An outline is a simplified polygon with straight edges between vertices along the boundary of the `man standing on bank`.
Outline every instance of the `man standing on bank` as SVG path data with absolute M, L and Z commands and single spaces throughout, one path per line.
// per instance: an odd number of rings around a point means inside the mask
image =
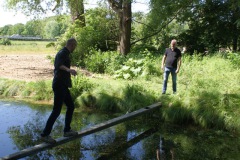
M 174 39 L 171 41 L 170 48 L 167 48 L 164 55 L 162 59 L 162 63 L 161 68 L 164 72 L 164 79 L 162 91 L 162 94 L 165 94 L 167 89 L 167 84 L 169 75 L 171 72 L 172 80 L 173 94 L 175 94 L 177 90 L 177 73 L 179 72 L 181 64 L 181 51 L 176 47 L 177 45 L 177 41 Z
M 52 112 L 48 119 L 45 127 L 41 135 L 43 141 L 49 143 L 54 143 L 57 141 L 51 137 L 50 134 L 53 126 L 56 120 L 60 114 L 63 103 L 65 103 L 65 104 L 67 108 L 65 119 L 64 136 L 65 137 L 73 136 L 79 134 L 75 131 L 71 130 L 70 124 L 71 124 L 73 112 L 74 112 L 74 105 L 69 89 L 72 86 L 71 81 L 71 75 L 75 76 L 77 73 L 74 69 L 70 69 L 70 53 L 72 53 L 75 49 L 77 45 L 77 41 L 73 38 L 69 38 L 66 43 L 66 46 L 57 53 L 55 57 L 54 66 L 54 76 L 52 84 L 52 86 L 54 94 L 54 103 Z

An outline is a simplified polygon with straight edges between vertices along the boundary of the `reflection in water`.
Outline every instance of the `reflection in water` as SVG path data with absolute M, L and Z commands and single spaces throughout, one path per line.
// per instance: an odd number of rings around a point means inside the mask
M 167 140 L 167 141 L 163 138 L 165 137 L 160 136 L 159 139 L 159 145 L 156 150 L 156 154 L 157 160 L 173 160 L 175 159 L 174 150 L 175 146 L 174 142 L 170 141 L 172 140 Z
M 81 159 L 85 160 L 98 159 L 128 159 L 133 160 L 157 159 L 156 153 L 156 149 L 164 151 L 165 159 L 193 159 L 197 160 L 208 159 L 240 159 L 240 144 L 238 136 L 232 135 L 229 132 L 209 130 L 201 130 L 194 127 L 173 126 L 166 123 L 161 123 L 160 120 L 148 119 L 145 116 L 141 119 L 135 119 L 87 136 L 83 137 L 71 142 L 61 145 L 50 150 L 40 152 L 35 155 L 22 159 L 43 159 L 76 160 Z M 32 106 L 16 103 L 0 102 L 0 158 L 4 156 L 40 143 L 39 136 L 52 109 L 40 106 Z M 76 130 L 83 130 L 89 127 L 103 122 L 114 117 L 105 114 L 91 113 L 74 113 L 72 128 Z M 57 138 L 62 136 L 63 132 L 64 115 L 61 115 L 54 125 L 54 129 L 52 133 L 53 137 Z M 164 137 L 165 140 L 162 140 L 162 148 L 160 148 L 160 137 Z

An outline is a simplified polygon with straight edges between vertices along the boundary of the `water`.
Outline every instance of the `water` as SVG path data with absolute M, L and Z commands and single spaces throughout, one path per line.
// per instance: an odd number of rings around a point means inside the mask
M 240 141 L 238 135 L 219 130 L 210 130 L 202 129 L 192 126 L 176 126 L 165 123 L 161 123 L 158 119 L 143 117 L 145 118 L 131 120 L 125 123 L 120 124 L 110 128 L 78 139 L 74 141 L 59 146 L 52 149 L 40 152 L 32 156 L 21 159 L 32 159 L 65 160 L 72 159 L 70 160 L 114 159 L 126 159 L 135 160 L 156 159 L 158 150 L 161 143 L 161 157 L 167 159 L 178 159 L 189 160 L 193 159 L 197 160 L 208 159 L 240 159 Z M 47 107 L 42 105 L 35 106 L 22 103 L 0 101 L 0 158 L 40 143 L 39 136 L 51 111 L 51 107 Z M 83 130 L 93 125 L 112 119 L 114 116 L 110 114 L 91 113 L 87 112 L 77 113 L 75 111 L 72 124 L 73 129 L 79 130 Z M 61 137 L 63 128 L 65 111 L 64 110 L 54 125 L 52 135 L 55 139 Z M 165 139 L 160 141 L 160 137 Z

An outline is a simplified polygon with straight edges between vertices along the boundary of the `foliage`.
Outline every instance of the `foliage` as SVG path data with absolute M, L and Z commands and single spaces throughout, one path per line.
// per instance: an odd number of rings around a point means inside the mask
M 129 112 L 131 112 L 140 108 L 142 108 L 154 103 L 156 100 L 153 94 L 148 90 L 143 87 L 139 84 L 135 84 L 133 85 L 126 85 L 124 89 L 123 87 L 123 91 L 121 97 L 121 110 Z
M 179 35 L 179 39 L 187 46 L 189 52 L 193 53 L 195 49 L 199 52 L 203 52 L 207 50 L 211 53 L 218 51 L 221 48 L 232 48 L 233 51 L 236 51 L 238 46 L 237 42 L 239 38 L 238 34 L 240 30 L 236 22 L 240 14 L 240 12 L 237 8 L 239 5 L 237 1 L 224 1 L 219 0 L 215 1 L 208 1 L 196 2 L 194 6 L 191 11 L 192 13 L 188 20 L 189 28 L 185 33 Z
M 240 54 L 238 53 L 234 53 L 230 52 L 227 54 L 227 58 L 230 60 L 234 67 L 239 68 L 240 66 Z
M 2 38 L 0 42 L 1 45 L 11 45 L 11 41 L 7 38 Z
M 116 46 L 117 36 L 115 32 L 116 28 L 115 25 L 114 16 L 110 11 L 103 7 L 96 7 L 98 8 L 88 10 L 86 13 L 87 20 L 86 23 L 87 25 L 84 27 L 81 26 L 81 22 L 77 19 L 72 25 L 68 27 L 67 31 L 62 35 L 58 41 L 59 46 L 64 46 L 67 39 L 71 37 L 75 37 L 78 43 L 77 47 L 75 50 L 74 54 L 72 54 L 72 58 L 73 64 L 84 67 L 87 65 L 84 60 L 87 57 L 93 53 L 89 53 L 94 49 L 92 48 L 98 48 L 96 49 L 101 51 L 112 50 L 116 50 Z
M 124 56 L 116 52 L 104 52 L 93 50 L 91 50 L 89 54 L 84 60 L 86 69 L 95 73 L 106 73 L 112 75 L 116 78 L 128 79 L 132 79 L 141 76 L 146 78 L 151 75 L 160 75 L 160 71 L 159 68 L 161 60 L 159 59 L 157 55 L 155 55 L 155 56 L 148 51 L 149 50 L 141 51 L 138 53 L 133 53 L 126 56 Z
M 170 94 L 172 87 L 171 79 L 169 79 L 168 88 L 166 95 L 160 95 L 163 81 L 159 74 L 152 74 L 150 78 L 146 79 L 139 77 L 132 80 L 127 80 L 115 79 L 111 76 L 103 74 L 88 78 L 82 75 L 79 77 L 73 77 L 73 87 L 71 90 L 75 101 L 76 107 L 96 109 L 104 111 L 117 112 L 130 112 L 139 108 L 147 106 L 159 101 L 162 103 L 162 108 L 156 114 L 160 117 L 162 121 L 167 121 L 171 123 L 190 124 L 198 125 L 205 128 L 226 129 L 233 132 L 238 132 L 240 126 L 239 119 L 240 91 L 238 87 L 240 78 L 237 59 L 238 54 L 233 54 L 229 53 L 230 57 L 225 57 L 218 54 L 211 54 L 204 56 L 196 54 L 191 56 L 184 54 L 182 58 L 183 64 L 178 75 L 178 86 L 177 94 Z M 0 95 L 8 97 L 14 96 L 18 97 L 48 100 L 51 96 L 51 82 L 39 82 L 23 83 L 23 82 L 0 79 Z M 161 56 L 145 55 L 149 53 L 136 55 L 135 53 L 135 58 L 144 59 L 148 59 L 147 62 L 153 66 L 157 66 L 155 60 L 160 62 Z M 108 56 L 113 55 L 113 63 L 117 61 L 124 63 L 129 61 L 126 57 L 119 58 L 117 54 L 109 54 Z M 237 57 L 232 58 L 233 55 Z
M 52 90 L 51 83 L 49 80 L 48 82 L 42 81 L 38 81 L 32 86 L 33 88 L 32 87 L 33 91 L 33 95 L 32 95 L 35 100 L 49 100 L 51 99 L 53 94 Z
M 123 63 L 123 66 L 119 69 L 115 71 L 114 76 L 115 78 L 132 79 L 141 76 L 146 78 L 146 76 L 153 75 L 160 75 L 158 67 L 157 60 L 160 64 L 160 60 L 159 59 L 155 59 L 153 55 L 147 50 L 144 51 L 139 53 L 140 54 L 135 54 L 129 55 Z
M 59 16 L 55 16 L 49 17 L 39 20 L 31 20 L 24 24 L 7 25 L 3 27 L 0 27 L 0 35 L 5 36 L 10 36 L 16 34 L 23 36 L 37 36 L 46 39 L 51 39 L 59 37 L 59 36 L 65 32 L 67 27 L 68 27 L 69 21 L 69 16 L 63 15 Z
M 79 96 L 85 91 L 89 91 L 93 88 L 93 84 L 89 82 L 89 80 L 82 75 L 78 75 L 72 78 L 72 88 L 70 88 L 71 96 L 72 94 L 72 98 L 75 102 L 75 99 Z
M 25 35 L 37 36 L 41 36 L 44 37 L 43 33 L 42 35 L 43 29 L 45 27 L 41 27 L 44 25 L 41 20 L 33 20 L 26 22 L 26 24 L 24 26 L 24 30 L 22 34 Z M 17 33 L 13 33 L 11 34 L 15 34 Z
M 144 63 L 142 59 L 138 60 L 134 60 L 131 58 L 126 61 L 121 69 L 116 71 L 115 74 L 115 78 L 131 79 L 140 75 L 143 71 L 143 67 Z
M 55 21 L 49 21 L 44 28 L 45 32 L 46 38 L 51 39 L 53 39 L 60 35 L 60 28 L 59 23 L 58 23 Z
M 114 52 L 103 52 L 94 50 L 90 50 L 89 55 L 86 57 L 84 61 L 85 61 L 85 65 L 86 69 L 92 72 L 99 73 L 105 73 L 106 70 L 108 66 L 111 61 L 111 57 L 113 57 Z

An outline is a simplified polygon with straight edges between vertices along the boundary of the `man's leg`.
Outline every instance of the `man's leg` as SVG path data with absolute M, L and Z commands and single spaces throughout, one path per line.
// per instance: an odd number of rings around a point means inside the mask
M 173 93 L 176 93 L 177 89 L 177 85 L 176 80 L 177 82 L 177 77 L 176 68 L 173 68 L 171 71 L 172 81 Z
M 67 109 L 65 119 L 65 123 L 64 132 L 67 132 L 71 130 L 71 126 L 69 125 L 71 125 L 72 117 L 74 110 L 74 105 L 69 89 L 67 89 L 66 96 L 64 101 L 66 105 Z
M 54 104 L 52 112 L 48 119 L 48 120 L 44 129 L 41 135 L 43 137 L 48 136 L 51 132 L 53 125 L 60 114 L 61 113 L 61 109 L 63 104 L 63 102 L 65 95 L 64 91 L 62 89 L 58 88 L 59 89 L 53 89 L 54 93 Z
M 167 89 L 167 85 L 168 79 L 170 73 L 170 69 L 166 67 L 165 66 L 164 73 L 164 77 L 163 84 L 162 93 L 165 94 Z

